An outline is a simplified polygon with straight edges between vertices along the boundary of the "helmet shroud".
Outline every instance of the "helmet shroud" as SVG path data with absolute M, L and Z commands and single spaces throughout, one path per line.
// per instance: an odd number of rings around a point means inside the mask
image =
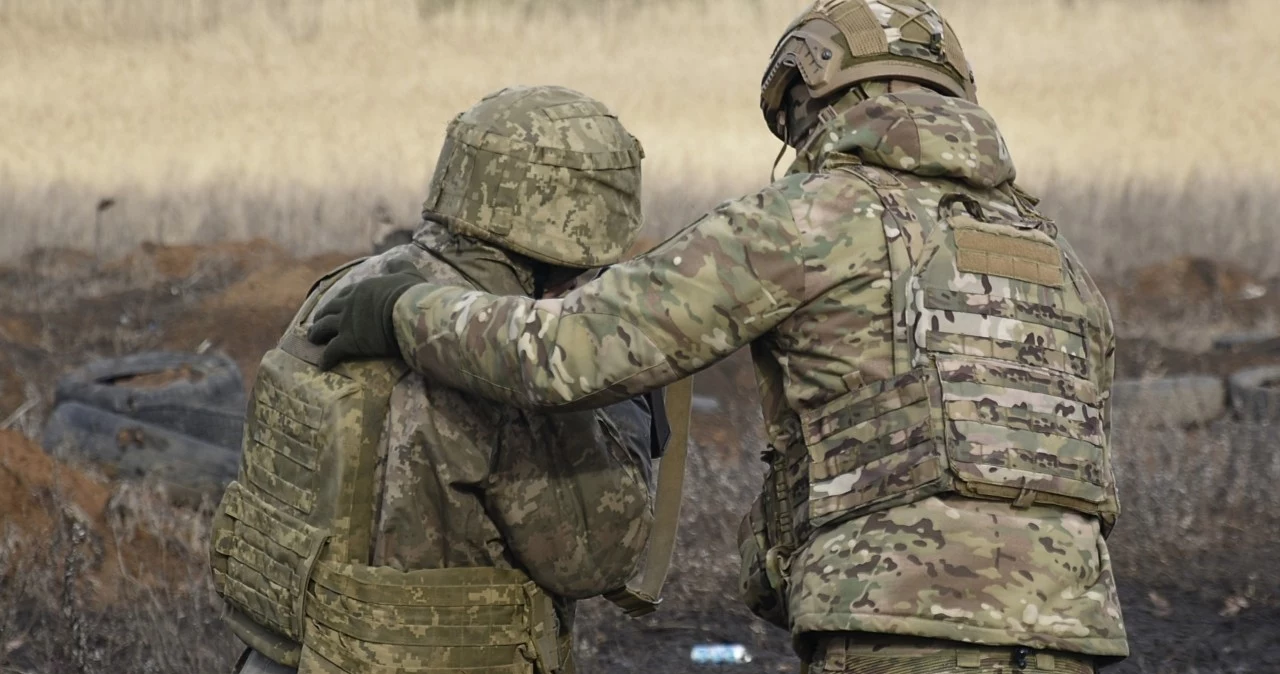
M 450 122 L 423 209 L 424 218 L 441 221 L 458 233 L 472 236 L 547 264 L 585 269 L 617 263 L 634 242 L 643 223 L 640 203 L 642 146 L 601 102 L 564 87 L 509 87 L 488 96 Z
M 789 90 L 798 79 L 804 82 L 811 99 L 825 99 L 859 83 L 872 80 L 901 80 L 923 84 L 948 95 L 977 102 L 974 78 L 955 33 L 938 12 L 925 0 L 819 0 L 802 14 L 787 28 L 774 51 L 762 81 L 761 105 L 767 124 L 776 136 L 788 142 L 783 112 Z

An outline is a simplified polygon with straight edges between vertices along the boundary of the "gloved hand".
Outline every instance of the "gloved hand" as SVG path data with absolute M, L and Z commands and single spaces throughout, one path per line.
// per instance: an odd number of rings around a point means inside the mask
M 401 295 L 411 287 L 426 281 L 411 263 L 400 261 L 389 264 L 385 273 L 344 287 L 318 310 L 315 320 L 307 335 L 309 342 L 325 346 L 320 363 L 321 370 L 328 370 L 342 362 L 355 359 L 401 357 L 393 323 L 394 305 Z

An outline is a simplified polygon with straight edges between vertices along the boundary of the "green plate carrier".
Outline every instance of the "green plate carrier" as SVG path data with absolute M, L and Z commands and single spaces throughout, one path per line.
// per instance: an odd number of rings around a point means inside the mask
M 376 493 L 375 474 L 392 389 L 409 371 L 399 360 L 348 362 L 324 373 L 317 366 L 320 349 L 306 341 L 303 325 L 319 300 L 358 260 L 328 274 L 318 282 L 277 347 L 264 354 L 251 396 L 238 479 L 229 485 L 214 519 L 211 558 L 215 588 L 227 605 L 226 621 L 239 638 L 271 659 L 306 673 L 384 674 L 465 670 L 474 674 L 550 673 L 559 670 L 563 648 L 552 600 L 521 571 L 487 568 L 403 570 L 370 566 Z

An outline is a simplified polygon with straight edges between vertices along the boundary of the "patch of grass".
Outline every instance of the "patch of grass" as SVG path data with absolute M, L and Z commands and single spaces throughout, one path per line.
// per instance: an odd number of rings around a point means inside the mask
M 1275 532 L 1280 528 L 1280 494 L 1273 487 L 1280 479 L 1280 455 L 1275 450 L 1278 426 L 1224 421 L 1196 431 L 1142 428 L 1132 420 L 1118 419 L 1115 431 L 1116 472 L 1120 481 L 1123 511 L 1112 542 L 1117 571 L 1124 578 L 1142 579 L 1146 584 L 1220 599 L 1234 596 L 1258 603 L 1280 600 L 1280 585 L 1271 571 L 1280 548 Z
M 448 119 L 492 90 L 515 83 L 558 83 L 578 88 L 607 102 L 647 147 L 646 182 L 654 205 L 687 193 L 710 203 L 762 186 L 779 145 L 760 122 L 758 80 L 779 32 L 805 3 L 749 0 L 494 2 L 290 0 L 263 4 L 246 0 L 31 0 L 0 4 L 0 100 L 10 132 L 0 142 L 0 257 L 14 256 L 35 245 L 91 246 L 95 207 L 104 196 L 117 201 L 103 216 L 108 249 L 118 252 L 143 239 L 175 242 L 264 237 L 307 251 L 367 245 L 366 222 L 374 205 L 384 201 L 396 217 L 413 220 Z M 938 3 L 954 22 L 978 71 L 981 98 L 1001 122 L 1027 187 L 1044 193 L 1097 241 L 1095 259 L 1168 255 L 1214 240 L 1217 254 L 1261 258 L 1276 229 L 1263 214 L 1274 212 L 1280 155 L 1265 151 L 1280 138 L 1280 88 L 1263 86 L 1280 67 L 1279 5 L 1269 0 L 1132 0 L 951 2 Z M 660 237 L 686 220 L 651 208 L 652 237 Z

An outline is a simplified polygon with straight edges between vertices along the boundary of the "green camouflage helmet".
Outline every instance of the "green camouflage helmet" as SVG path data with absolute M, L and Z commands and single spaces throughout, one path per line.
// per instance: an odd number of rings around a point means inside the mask
M 863 81 L 896 79 L 921 83 L 953 96 L 976 102 L 974 78 L 954 31 L 938 12 L 925 0 L 818 0 L 788 27 L 774 51 L 762 82 L 761 106 L 767 123 L 775 135 L 788 142 L 783 113 L 788 91 L 797 78 L 801 78 L 813 99 L 825 98 Z
M 589 268 L 617 263 L 635 240 L 642 225 L 640 198 L 642 146 L 601 102 L 561 86 L 507 87 L 484 98 L 481 102 L 456 117 L 449 126 L 423 209 L 423 217 L 443 222 L 461 234 L 473 236 L 543 262 L 566 267 Z

